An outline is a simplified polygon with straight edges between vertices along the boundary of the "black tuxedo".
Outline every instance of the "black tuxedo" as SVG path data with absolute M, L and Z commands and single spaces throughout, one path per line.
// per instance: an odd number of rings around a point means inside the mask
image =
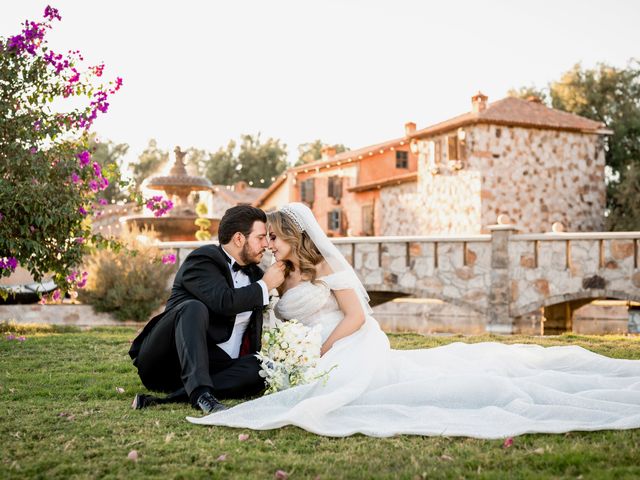
M 164 312 L 151 319 L 133 342 L 129 352 L 144 385 L 151 390 L 172 391 L 184 388 L 189 396 L 196 388 L 209 387 L 220 397 L 236 397 L 256 393 L 265 385 L 258 375 L 259 365 L 253 354 L 260 350 L 262 328 L 263 290 L 257 282 L 264 274 L 256 265 L 252 265 L 246 273 L 252 283 L 245 287 L 235 288 L 229 267 L 228 258 L 219 245 L 208 245 L 194 250 L 185 260 L 176 275 L 171 294 Z M 252 310 L 251 317 L 243 338 L 239 359 L 233 359 L 217 345 L 230 339 L 234 326 L 236 314 Z

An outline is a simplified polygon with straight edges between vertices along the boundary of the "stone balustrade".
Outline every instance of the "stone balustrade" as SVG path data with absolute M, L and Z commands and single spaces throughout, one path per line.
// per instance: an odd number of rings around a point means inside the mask
M 487 331 L 497 333 L 512 333 L 515 318 L 555 305 L 598 298 L 613 298 L 640 302 L 640 277 L 639 260 L 640 232 L 623 232 L 517 234 L 514 225 L 495 225 L 490 228 L 490 234 L 462 236 L 346 237 L 332 239 L 337 247 L 352 265 L 373 298 L 387 299 L 408 295 L 423 298 L 433 298 L 473 310 L 487 317 Z M 208 242 L 165 242 L 160 247 L 176 252 L 180 264 L 191 251 Z

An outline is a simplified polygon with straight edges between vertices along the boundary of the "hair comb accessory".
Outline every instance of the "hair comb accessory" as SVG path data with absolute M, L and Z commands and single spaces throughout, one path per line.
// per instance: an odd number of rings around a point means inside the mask
M 297 216 L 294 210 L 287 205 L 279 210 L 284 214 L 290 219 L 291 219 L 295 226 L 297 230 L 301 233 L 305 231 L 304 226 L 302 222 Z

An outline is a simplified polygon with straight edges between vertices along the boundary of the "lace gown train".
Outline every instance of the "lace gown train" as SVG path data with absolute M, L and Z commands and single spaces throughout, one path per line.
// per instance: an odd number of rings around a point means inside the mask
M 559 433 L 576 430 L 628 429 L 640 427 L 640 361 L 611 359 L 576 346 L 546 348 L 535 345 L 472 344 L 456 343 L 437 348 L 413 350 L 392 350 L 385 335 L 374 318 L 368 316 L 364 325 L 355 333 L 338 341 L 321 360 L 320 368 L 327 369 L 336 364 L 327 381 L 297 387 L 246 402 L 227 410 L 199 418 L 188 417 L 191 423 L 247 428 L 261 430 L 293 425 L 321 435 L 340 437 L 357 433 L 382 437 L 400 434 L 463 436 L 482 438 L 499 438 L 533 432 Z M 322 278 L 315 284 L 305 282 L 286 292 L 276 306 L 276 315 L 283 319 L 295 318 L 309 326 L 321 324 L 324 341 L 343 317 L 332 291 L 353 287 L 347 276 L 337 273 Z

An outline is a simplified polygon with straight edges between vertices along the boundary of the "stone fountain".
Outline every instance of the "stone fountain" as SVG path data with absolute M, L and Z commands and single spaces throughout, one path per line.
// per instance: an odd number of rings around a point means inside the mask
M 161 217 L 156 217 L 148 215 L 133 215 L 123 218 L 119 221 L 129 228 L 135 226 L 140 229 L 145 227 L 155 230 L 159 241 L 194 241 L 196 232 L 200 228 L 193 223 L 198 218 L 195 212 L 195 205 L 189 202 L 189 195 L 195 191 L 211 191 L 212 185 L 209 180 L 203 177 L 189 175 L 186 170 L 184 162 L 185 152 L 181 151 L 180 147 L 176 147 L 174 151 L 175 155 L 175 160 L 168 174 L 161 176 L 155 176 L 148 179 L 142 184 L 146 189 L 163 192 L 173 202 L 174 206 L 167 214 Z M 207 217 L 211 222 L 210 232 L 212 236 L 216 235 L 220 219 Z

